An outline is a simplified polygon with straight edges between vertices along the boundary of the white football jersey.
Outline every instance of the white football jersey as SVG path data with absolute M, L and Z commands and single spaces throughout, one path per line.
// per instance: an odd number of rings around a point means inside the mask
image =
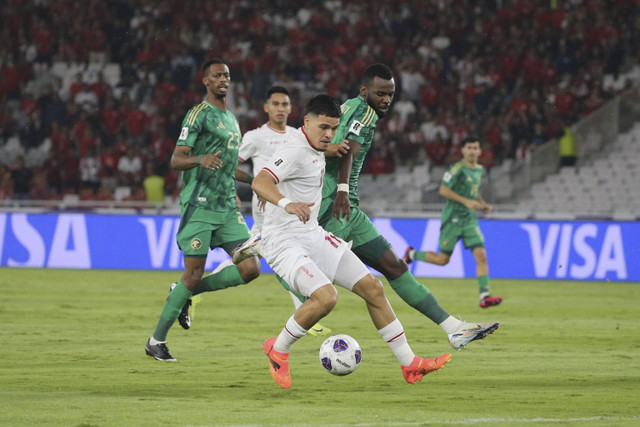
M 244 162 L 251 159 L 253 164 L 253 176 L 257 175 L 264 167 L 273 154 L 286 140 L 288 134 L 296 129 L 290 126 L 286 126 L 285 131 L 280 131 L 273 128 L 266 123 L 260 127 L 245 133 L 242 140 L 238 153 L 239 161 Z
M 263 169 L 273 176 L 280 192 L 293 202 L 315 203 L 310 207 L 311 213 L 310 218 L 305 225 L 294 215 L 288 213 L 283 209 L 270 203 L 266 204 L 265 218 L 262 230 L 263 237 L 273 233 L 295 233 L 319 228 L 317 220 L 322 197 L 322 187 L 325 169 L 325 162 L 324 151 L 317 150 L 308 140 L 302 128 L 291 131 L 286 143 L 277 150 Z
M 288 136 L 293 131 L 297 130 L 290 126 L 286 126 L 285 131 L 280 131 L 270 126 L 268 122 L 260 127 L 245 133 L 242 140 L 238 153 L 239 162 L 244 162 L 251 159 L 253 166 L 253 175 L 255 176 L 262 170 L 276 150 L 285 143 Z M 264 212 L 260 211 L 258 207 L 258 196 L 253 192 L 252 201 L 252 213 L 254 224 L 252 228 L 252 232 L 258 232 L 262 227 L 264 220 Z

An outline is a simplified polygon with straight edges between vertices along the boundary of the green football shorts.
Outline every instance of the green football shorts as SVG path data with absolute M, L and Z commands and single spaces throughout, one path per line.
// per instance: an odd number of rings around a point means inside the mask
M 185 257 L 206 257 L 210 248 L 222 247 L 228 254 L 239 244 L 249 239 L 251 235 L 242 215 L 239 210 L 226 212 L 215 212 L 189 205 L 182 208 L 180 225 L 177 235 L 177 242 Z
M 365 213 L 356 207 L 352 207 L 350 218 L 348 222 L 343 219 L 337 220 L 334 218 L 329 219 L 327 223 L 322 225 L 324 229 L 347 242 L 353 241 L 351 250 L 356 254 L 361 261 L 370 266 L 376 263 L 385 252 L 391 248 L 391 244 L 383 237 Z M 329 206 L 332 210 L 333 203 Z
M 464 224 L 449 222 L 441 227 L 439 243 L 440 252 L 449 255 L 453 252 L 455 245 L 460 238 L 462 238 L 466 249 L 472 250 L 478 247 L 484 247 L 484 237 L 477 222 L 473 222 Z

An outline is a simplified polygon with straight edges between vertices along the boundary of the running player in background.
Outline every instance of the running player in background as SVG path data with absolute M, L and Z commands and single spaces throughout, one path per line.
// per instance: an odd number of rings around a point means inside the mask
M 348 289 L 364 299 L 375 327 L 397 357 L 406 381 L 413 384 L 427 374 L 441 368 L 450 358 L 452 354 L 445 354 L 432 359 L 418 358 L 411 350 L 400 322 L 396 317 L 385 295 L 383 285 L 372 276 L 366 267 L 349 249 L 349 244 L 322 229 L 317 221 L 322 195 L 322 184 L 325 167 L 324 152 L 330 144 L 340 121 L 340 106 L 330 95 L 317 95 L 310 100 L 306 107 L 303 128 L 293 132 L 290 139 L 278 150 L 253 182 L 252 189 L 268 202 L 262 233 L 261 251 L 270 266 L 291 285 L 292 289 L 308 298 L 288 320 L 278 336 L 267 339 L 262 346 L 269 360 L 271 375 L 278 385 L 284 388 L 290 388 L 289 355 L 292 345 L 306 334 L 310 328 L 334 308 L 338 295 L 333 283 Z
M 451 255 L 458 240 L 462 239 L 466 249 L 471 250 L 476 262 L 476 274 L 480 297 L 479 305 L 483 308 L 497 305 L 502 302 L 502 297 L 490 296 L 489 277 L 489 271 L 483 235 L 479 227 L 477 215 L 475 211 L 480 210 L 487 214 L 492 212 L 492 206 L 486 203 L 478 191 L 481 184 L 484 171 L 483 166 L 477 163 L 481 153 L 480 142 L 478 138 L 470 136 L 464 139 L 461 144 L 463 159 L 452 165 L 444 175 L 439 191 L 440 195 L 446 199 L 446 203 L 441 215 L 441 229 L 439 241 L 439 253 L 428 251 L 417 251 L 411 246 L 407 248 L 404 257 L 405 262 L 410 263 L 414 260 L 423 261 L 442 266 L 449 264 Z
M 154 333 L 146 343 L 145 350 L 148 356 L 161 361 L 175 361 L 166 345 L 167 333 L 191 297 L 198 294 L 248 283 L 260 274 L 260 266 L 257 257 L 250 257 L 235 265 L 230 265 L 213 274 L 203 278 L 204 269 L 209 248 L 222 247 L 229 255 L 237 245 L 248 239 L 251 235 L 237 206 L 235 188 L 235 179 L 241 135 L 236 117 L 226 108 L 226 96 L 229 88 L 230 76 L 228 65 L 221 59 L 209 59 L 202 64 L 203 82 L 207 92 L 205 100 L 190 110 L 183 120 L 181 132 L 171 159 L 171 167 L 182 171 L 183 187 L 180 194 L 181 220 L 177 238 L 178 244 L 184 255 L 185 270 L 179 282 L 169 293 Z

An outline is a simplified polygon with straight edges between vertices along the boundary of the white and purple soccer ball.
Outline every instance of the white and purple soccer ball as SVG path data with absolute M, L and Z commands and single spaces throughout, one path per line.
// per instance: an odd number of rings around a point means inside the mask
M 344 334 L 338 334 L 328 338 L 322 343 L 319 353 L 319 358 L 324 369 L 331 374 L 341 376 L 347 375 L 355 371 L 361 362 L 362 354 L 361 349 L 357 341 L 351 336 Z

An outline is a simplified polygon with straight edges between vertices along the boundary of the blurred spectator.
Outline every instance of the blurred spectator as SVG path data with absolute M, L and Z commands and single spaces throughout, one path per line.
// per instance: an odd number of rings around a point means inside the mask
M 564 130 L 564 132 L 562 136 L 559 141 L 560 159 L 560 166 L 575 166 L 577 159 L 577 140 L 575 135 L 569 124 L 566 124 Z
M 154 166 L 153 162 L 147 161 L 145 165 L 146 177 L 143 181 L 143 185 L 146 196 L 146 201 L 163 203 L 165 199 L 165 190 L 164 192 L 165 179 L 157 173 L 157 170 Z
M 410 116 L 415 114 L 417 110 L 414 104 L 407 96 L 404 92 L 401 92 L 399 100 L 394 102 L 393 107 L 393 112 L 398 114 L 399 122 L 399 127 L 404 129 L 407 125 L 407 120 Z
M 131 143 L 162 165 L 167 163 L 161 128 L 174 146 L 185 107 L 203 100 L 198 66 L 205 57 L 226 57 L 230 63 L 233 82 L 229 101 L 243 131 L 258 125 L 264 92 L 276 79 L 291 89 L 293 105 L 303 105 L 310 93 L 326 91 L 341 99 L 350 98 L 364 67 L 372 62 L 385 62 L 396 72 L 397 98 L 391 110 L 399 115 L 386 120 L 377 133 L 382 151 L 411 147 L 416 137 L 409 123 L 415 117 L 426 141 L 434 142 L 438 132 L 455 154 L 457 141 L 466 133 L 482 134 L 495 155 L 495 163 L 517 156 L 522 138 L 538 145 L 563 133 L 564 122 L 587 116 L 628 86 L 626 72 L 638 62 L 637 2 L 628 1 L 606 2 L 589 1 L 547 2 L 488 0 L 456 3 L 455 11 L 439 0 L 400 2 L 380 0 L 373 9 L 363 0 L 352 0 L 353 14 L 338 13 L 334 1 L 292 8 L 292 1 L 215 3 L 196 0 L 194 8 L 182 8 L 172 1 L 161 1 L 153 6 L 133 1 L 69 3 L 69 15 L 60 15 L 60 1 L 19 0 L 0 10 L 1 20 L 12 24 L 4 29 L 0 74 L 0 119 L 5 143 L 0 145 L 0 162 L 8 165 L 20 154 L 28 163 L 41 161 L 47 150 L 41 143 L 47 138 L 61 165 L 61 191 L 72 191 L 79 183 L 78 161 L 89 144 L 102 154 L 111 145 L 117 159 Z M 291 125 L 300 125 L 299 107 L 288 117 Z M 326 58 L 314 53 L 319 42 L 326 47 Z M 178 181 L 165 168 L 168 189 Z
M 140 183 L 142 179 L 141 179 L 140 175 L 142 171 L 142 160 L 139 154 L 138 148 L 134 146 L 130 146 L 128 149 L 126 154 L 119 159 L 118 166 L 118 178 L 119 184 L 129 186 Z
M 81 187 L 84 188 L 91 188 L 94 194 L 100 188 L 100 178 L 99 174 L 100 170 L 100 160 L 96 153 L 96 150 L 94 146 L 88 146 L 84 155 L 80 159 L 79 164 Z
M 12 195 L 13 191 L 13 183 L 11 179 L 11 174 L 8 167 L 0 162 L 0 200 L 10 199 Z
M 435 138 L 427 143 L 426 150 L 426 156 L 429 160 L 431 165 L 436 166 L 445 166 L 449 161 L 450 145 L 443 139 L 441 134 L 437 133 Z
M 31 181 L 34 175 L 30 169 L 26 167 L 23 156 L 19 155 L 16 159 L 15 163 L 11 169 L 10 175 L 13 182 L 13 199 L 20 200 L 25 200 L 30 199 L 30 189 Z
M 515 160 L 521 162 L 526 162 L 530 160 L 531 153 L 535 147 L 524 138 L 519 141 L 516 151 L 515 156 Z
M 103 148 L 100 158 L 100 176 L 101 186 L 105 188 L 114 189 L 117 185 L 116 175 L 117 175 L 120 156 L 114 151 L 113 146 L 108 145 Z

